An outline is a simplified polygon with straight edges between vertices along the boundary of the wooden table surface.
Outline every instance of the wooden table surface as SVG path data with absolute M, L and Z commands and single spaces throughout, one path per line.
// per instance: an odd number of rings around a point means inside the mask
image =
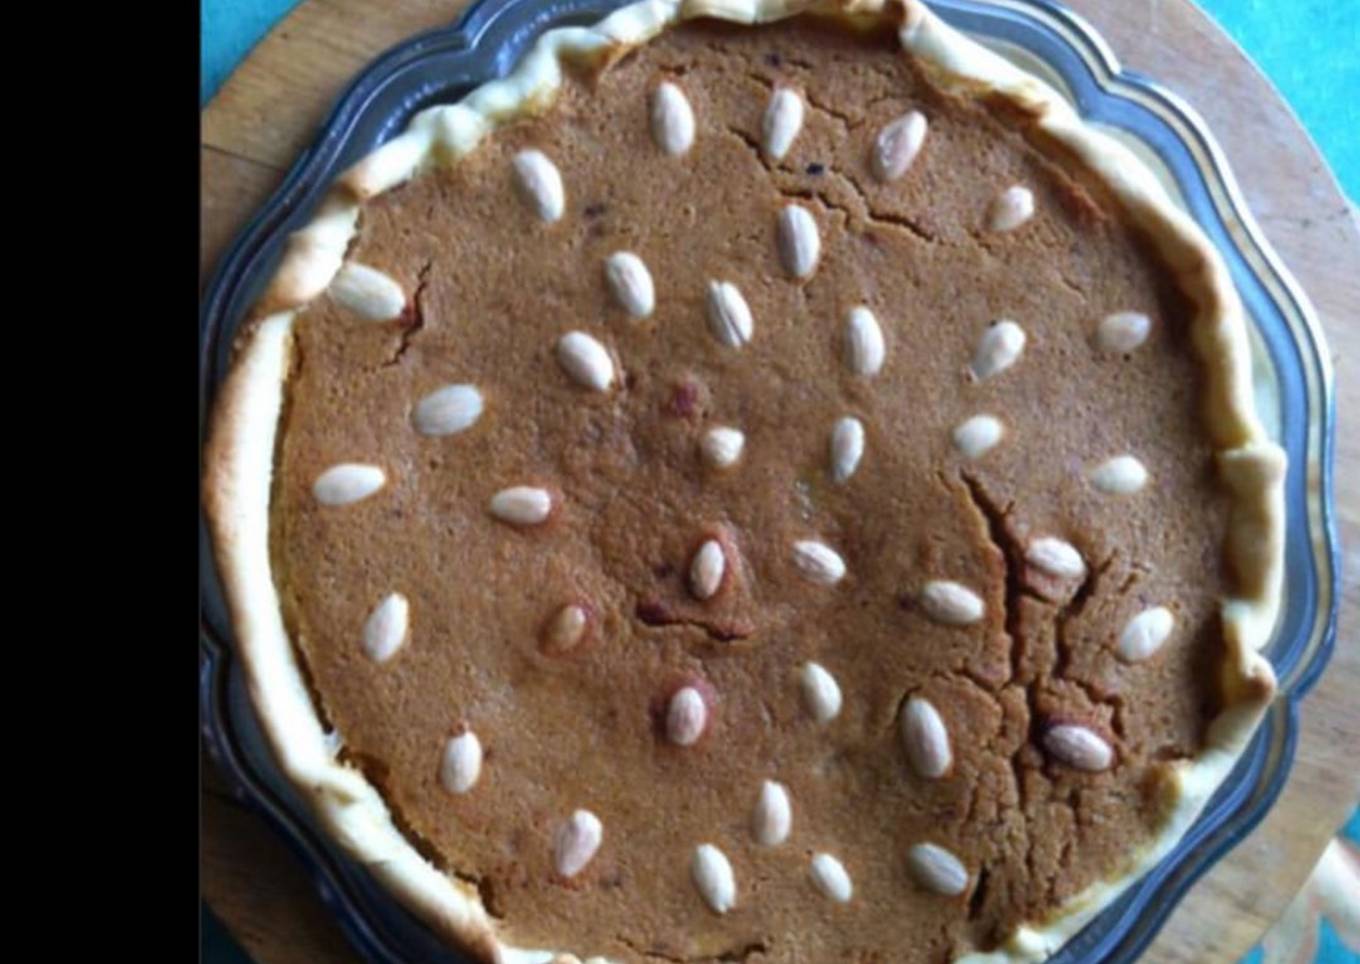
M 1324 323 L 1337 375 L 1338 412 L 1337 498 L 1343 547 L 1343 598 L 1338 648 L 1326 674 L 1302 707 L 1302 733 L 1292 775 L 1276 806 L 1256 830 L 1197 884 L 1174 914 L 1145 959 L 1159 961 L 1234 962 L 1257 941 L 1300 887 L 1326 844 L 1360 800 L 1360 711 L 1354 695 L 1360 691 L 1360 383 L 1355 374 L 1360 351 L 1360 219 L 1344 199 L 1313 144 L 1274 89 L 1236 46 L 1189 0 L 1067 0 L 1105 36 L 1125 66 L 1158 78 L 1197 108 L 1221 142 L 1260 225 L 1311 298 Z M 284 171 L 312 138 L 342 86 L 380 51 L 418 31 L 455 20 L 465 0 L 305 0 L 254 50 L 201 115 L 201 271 L 205 279 L 228 241 L 280 181 Z M 207 758 L 203 758 L 201 887 L 209 904 L 257 961 L 267 964 L 358 960 L 317 898 L 308 875 L 259 817 L 232 800 Z

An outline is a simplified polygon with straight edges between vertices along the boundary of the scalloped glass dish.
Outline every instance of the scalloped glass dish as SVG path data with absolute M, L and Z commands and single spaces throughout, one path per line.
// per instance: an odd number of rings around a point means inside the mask
M 1285 603 L 1268 654 L 1280 681 L 1280 696 L 1234 771 L 1172 853 L 1053 957 L 1054 962 L 1135 960 L 1194 881 L 1256 825 L 1280 793 L 1289 771 L 1297 735 L 1297 704 L 1323 670 L 1334 642 L 1339 580 L 1332 502 L 1333 399 L 1330 366 L 1313 310 L 1256 225 L 1213 138 L 1190 106 L 1148 79 L 1122 71 L 1106 43 L 1073 13 L 1047 0 L 932 0 L 931 6 L 948 21 L 1052 84 L 1087 118 L 1137 151 L 1204 230 L 1225 258 L 1251 321 L 1257 400 L 1263 422 L 1289 455 Z M 594 23 L 622 0 L 480 0 L 457 25 L 414 37 L 380 57 L 346 90 L 318 138 L 227 252 L 205 292 L 200 319 L 200 420 L 226 370 L 232 334 L 272 273 L 287 234 L 306 222 L 327 186 L 344 169 L 400 130 L 421 108 L 457 100 L 481 82 L 507 73 L 542 30 L 557 26 Z M 278 773 L 254 716 L 240 669 L 232 657 L 230 628 L 205 531 L 201 524 L 201 720 L 208 748 L 239 796 L 260 810 L 298 852 L 314 876 L 320 892 L 362 955 L 373 961 L 459 962 L 465 960 L 423 927 L 313 824 L 301 799 Z

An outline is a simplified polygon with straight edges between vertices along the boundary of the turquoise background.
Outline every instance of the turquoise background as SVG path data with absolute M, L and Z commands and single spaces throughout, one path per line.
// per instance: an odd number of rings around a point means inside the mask
M 1274 82 L 1318 144 L 1351 199 L 1360 198 L 1360 0 L 1201 0 L 1201 4 L 1227 30 Z M 294 6 L 298 0 L 201 0 L 200 104 L 206 105 L 230 73 L 274 23 Z M 206 964 L 239 964 L 248 960 L 206 908 L 202 909 L 202 961 Z M 1341 945 L 1328 923 L 1323 921 L 1318 964 L 1341 964 L 1358 960 Z M 1344 830 L 1349 838 L 1360 842 L 1360 813 L 1358 809 Z M 1257 949 L 1242 964 L 1256 964 L 1260 957 Z M 374 3 L 375 16 L 381 15 L 381 4 Z

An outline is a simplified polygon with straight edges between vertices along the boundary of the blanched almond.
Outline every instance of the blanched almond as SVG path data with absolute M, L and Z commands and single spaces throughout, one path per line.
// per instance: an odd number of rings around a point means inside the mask
M 942 624 L 959 626 L 973 623 L 982 619 L 985 609 L 983 600 L 977 593 L 958 582 L 949 580 L 936 580 L 926 583 L 921 592 L 920 601 L 923 610 L 928 617 Z
M 489 507 L 491 514 L 500 520 L 514 525 L 525 526 L 540 524 L 546 520 L 552 511 L 552 496 L 546 489 L 528 486 L 516 486 L 499 491 L 492 497 Z
M 979 458 L 1000 442 L 1004 434 L 1004 428 L 1000 420 L 991 415 L 983 414 L 969 418 L 954 429 L 952 437 L 956 449 L 967 458 L 973 459 Z
M 805 111 L 804 102 L 797 92 L 787 87 L 779 87 L 772 95 L 762 119 L 763 150 L 767 158 L 776 161 L 782 160 L 788 152 L 802 127 Z
M 355 262 L 346 262 L 331 281 L 328 292 L 333 299 L 367 321 L 387 321 L 399 317 L 405 309 L 407 298 L 400 285 L 388 275 L 370 266 Z
M 875 140 L 872 158 L 872 172 L 878 180 L 886 182 L 899 178 L 910 168 L 920 151 L 927 133 L 927 120 L 921 113 L 913 110 L 892 121 L 882 129 Z
M 1025 331 L 1014 321 L 1003 319 L 988 327 L 979 342 L 971 367 L 974 376 L 980 381 L 1006 370 L 1021 357 L 1026 343 Z
M 1103 318 L 1097 328 L 1096 341 L 1099 348 L 1109 353 L 1127 354 L 1137 349 L 1146 341 L 1151 329 L 1151 320 L 1147 315 L 1137 312 L 1125 311 L 1113 313 Z
M 313 494 L 317 501 L 326 506 L 341 506 L 359 501 L 375 493 L 383 487 L 387 478 L 382 469 L 373 465 L 353 463 L 342 463 L 328 469 L 318 476 L 313 485 Z
M 816 221 L 806 208 L 797 204 L 787 204 L 781 209 L 778 219 L 778 244 L 781 261 L 786 272 L 794 278 L 806 278 L 814 272 L 820 257 L 820 237 Z
M 1026 548 L 1025 557 L 1027 562 L 1051 576 L 1068 579 L 1080 579 L 1085 577 L 1087 570 L 1086 565 L 1078 550 L 1066 541 L 1053 537 L 1041 537 L 1031 541 Z
M 557 343 L 556 350 L 558 362 L 564 371 L 579 385 L 600 392 L 607 391 L 614 382 L 615 376 L 613 361 L 604 345 L 592 336 L 582 331 L 572 331 L 562 336 Z
M 913 696 L 903 705 L 900 721 L 900 732 L 905 751 L 912 768 L 921 776 L 928 779 L 938 779 L 948 772 L 952 764 L 952 755 L 948 732 L 942 718 L 932 703 L 923 698 Z
M 706 842 L 695 849 L 691 863 L 691 876 L 700 894 L 711 909 L 720 915 L 725 913 L 736 904 L 736 884 L 731 864 L 721 850 Z
M 633 318 L 641 319 L 650 316 L 656 306 L 653 280 L 647 267 L 640 257 L 630 251 L 618 251 L 605 259 L 605 270 L 606 278 L 615 299 Z
M 475 733 L 469 730 L 452 739 L 447 743 L 440 767 L 439 775 L 440 783 L 448 793 L 458 795 L 467 793 L 478 781 L 483 761 L 483 751 L 479 740 Z
M 744 448 L 745 436 L 740 430 L 724 426 L 717 426 L 706 431 L 700 442 L 701 451 L 707 463 L 715 468 L 728 468 L 740 460 Z
M 845 333 L 845 363 L 853 374 L 867 377 L 875 375 L 880 371 L 885 361 L 886 351 L 882 330 L 876 318 L 870 309 L 862 305 L 851 309 L 847 319 Z
M 365 622 L 363 630 L 363 648 L 366 655 L 375 662 L 382 663 L 391 658 L 407 639 L 409 623 L 409 602 L 401 593 L 389 593 L 374 609 Z
M 540 219 L 546 222 L 554 222 L 561 218 L 565 208 L 565 194 L 560 172 L 550 159 L 538 149 L 527 149 L 516 154 L 512 161 L 516 184 L 522 198 Z
M 603 828 L 599 819 L 588 810 L 578 809 L 559 829 L 554 842 L 554 866 L 558 874 L 565 878 L 574 877 L 584 869 L 594 857 L 602 842 Z
M 1148 477 L 1147 470 L 1137 458 L 1131 455 L 1125 454 L 1109 459 L 1091 471 L 1091 482 L 1096 489 L 1104 493 L 1114 495 L 1125 495 L 1137 492 L 1146 484 Z
M 854 474 L 863 455 L 865 444 L 865 433 L 863 425 L 859 419 L 847 416 L 838 420 L 833 428 L 830 440 L 830 466 L 832 480 L 837 483 L 844 483 Z
M 813 540 L 803 540 L 794 543 L 793 550 L 794 563 L 803 576 L 810 581 L 822 585 L 834 585 L 844 577 L 846 570 L 844 562 L 840 555 L 824 543 Z
M 987 220 L 989 229 L 996 232 L 1006 232 L 1018 228 L 1033 216 L 1035 209 L 1035 202 L 1033 194 L 1027 187 L 1015 185 L 1004 191 L 994 199 L 988 209 Z
M 1138 662 L 1149 658 L 1161 648 L 1169 637 L 1175 625 L 1174 617 L 1169 609 L 1159 606 L 1146 609 L 1130 619 L 1120 634 L 1117 645 L 1117 653 L 1125 662 Z
M 783 842 L 788 838 L 791 827 L 791 807 L 787 790 L 782 784 L 769 780 L 764 780 L 759 797 L 752 814 L 752 834 L 757 843 L 763 846 L 775 846 Z
M 838 859 L 828 853 L 817 853 L 812 859 L 810 865 L 810 873 L 814 884 L 818 891 L 831 900 L 838 903 L 846 903 L 851 900 L 853 893 L 853 885 L 848 873 Z
M 721 281 L 711 281 L 708 288 L 707 309 L 710 331 L 719 342 L 729 347 L 738 348 L 749 342 L 753 335 L 753 319 L 748 305 L 738 288 L 732 283 Z
M 908 866 L 916 880 L 925 888 L 942 896 L 958 896 L 968 888 L 969 874 L 958 858 L 951 851 L 932 843 L 921 843 L 911 847 L 908 852 Z
M 842 693 L 834 677 L 822 666 L 815 662 L 807 662 L 802 668 L 799 675 L 800 688 L 804 705 L 809 713 L 818 724 L 825 724 L 834 718 L 839 714 L 842 704 Z
M 1113 751 L 1108 742 L 1088 728 L 1073 724 L 1061 724 L 1049 728 L 1044 735 L 1043 744 L 1045 751 L 1058 761 L 1087 772 L 1099 772 L 1108 769 L 1113 761 Z
M 699 600 L 708 600 L 716 594 L 722 583 L 726 567 L 726 559 L 722 546 L 717 540 L 709 539 L 704 542 L 692 558 L 689 573 L 689 583 L 692 594 Z
M 671 156 L 678 156 L 687 152 L 695 140 L 695 117 L 688 99 L 680 88 L 672 82 L 663 82 L 657 86 L 652 96 L 650 114 L 651 129 L 654 140 L 664 153 Z
M 454 434 L 464 431 L 476 423 L 483 411 L 483 398 L 476 386 L 465 384 L 445 385 L 428 394 L 417 403 L 412 412 L 412 422 L 415 429 L 420 434 L 434 437 Z
M 694 686 L 686 686 L 677 691 L 672 697 L 668 705 L 666 719 L 666 732 L 669 742 L 679 746 L 690 746 L 697 742 L 706 728 L 709 714 L 703 695 Z

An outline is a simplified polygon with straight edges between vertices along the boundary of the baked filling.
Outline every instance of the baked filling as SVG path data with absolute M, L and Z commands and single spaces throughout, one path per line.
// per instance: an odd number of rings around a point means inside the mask
M 1102 181 L 1027 126 L 1013 100 L 950 89 L 902 50 L 896 29 L 803 16 L 757 27 L 691 20 L 609 62 L 574 65 L 550 106 L 506 124 L 467 155 L 366 200 L 335 279 L 294 317 L 268 521 L 271 576 L 314 703 L 347 764 L 373 783 L 402 834 L 437 870 L 474 888 L 501 942 L 625 960 L 943 960 L 997 948 L 1103 881 L 1123 876 L 1165 830 L 1176 804 L 1178 768 L 1204 750 L 1211 722 L 1243 698 L 1219 608 L 1238 588 L 1226 559 L 1235 511 L 1205 421 L 1207 382 L 1191 334 L 1198 305 Z

